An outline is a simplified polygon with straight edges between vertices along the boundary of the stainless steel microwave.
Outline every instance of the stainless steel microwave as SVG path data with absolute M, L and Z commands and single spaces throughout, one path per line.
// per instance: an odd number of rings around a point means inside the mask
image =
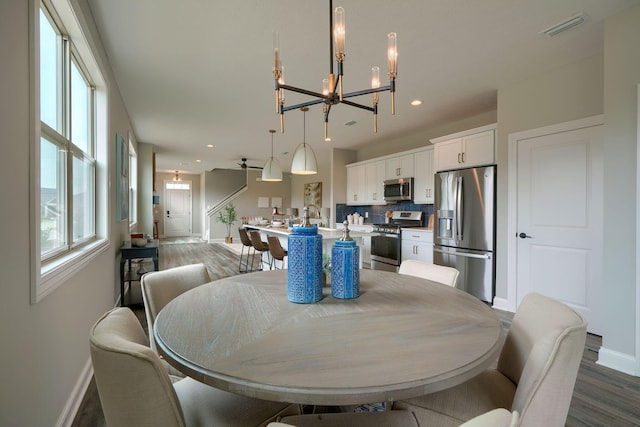
M 399 179 L 385 180 L 384 183 L 384 201 L 400 201 L 409 200 L 409 201 L 413 199 L 413 178 L 397 178 Z

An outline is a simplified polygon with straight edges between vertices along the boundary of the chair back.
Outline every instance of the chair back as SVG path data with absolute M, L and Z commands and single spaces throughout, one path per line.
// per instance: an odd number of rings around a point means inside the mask
M 459 271 L 452 267 L 444 266 L 423 262 L 416 260 L 406 260 L 401 263 L 398 273 L 402 274 L 409 275 L 434 281 L 455 287 L 459 275 Z
M 585 344 L 587 323 L 581 315 L 566 305 L 537 293 L 532 293 L 525 296 L 515 314 L 498 362 L 498 370 L 517 386 L 511 410 L 520 413 L 520 425 L 525 426 L 541 425 L 550 426 L 564 426 L 568 412 L 579 367 Z
M 183 411 L 170 379 L 163 366 L 159 357 L 147 344 L 147 338 L 139 321 L 130 309 L 120 307 L 109 311 L 100 318 L 90 331 L 90 352 L 93 365 L 95 379 L 106 423 L 110 427 L 146 426 L 185 427 Z
M 156 318 L 160 310 L 168 303 L 175 298 L 183 293 L 200 285 L 210 282 L 211 280 L 206 267 L 203 263 L 195 264 L 176 267 L 165 270 L 147 273 L 142 276 L 141 281 L 141 285 L 149 336 L 153 338 L 153 326 Z M 157 351 L 155 340 L 151 338 L 151 347 Z
M 267 236 L 269 248 L 272 257 L 280 261 L 282 261 L 287 254 L 287 252 L 283 248 L 278 237 L 270 235 Z
M 249 237 L 246 229 L 242 227 L 241 226 L 238 230 L 241 241 L 244 246 L 251 247 L 252 243 Z
M 259 232 L 254 230 L 253 230 L 249 232 L 249 233 L 252 245 L 253 245 L 254 249 L 261 252 L 266 251 L 269 249 L 268 245 L 264 242 L 262 240 Z

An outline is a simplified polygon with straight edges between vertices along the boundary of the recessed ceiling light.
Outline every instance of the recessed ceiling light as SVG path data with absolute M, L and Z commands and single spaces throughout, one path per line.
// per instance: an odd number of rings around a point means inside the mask
M 199 163 L 202 161 L 199 159 L 197 159 L 196 162 Z
M 208 144 L 207 147 L 209 148 L 213 148 L 213 145 L 212 144 Z
M 422 100 L 418 99 L 414 99 L 416 100 L 412 100 L 410 104 L 413 106 L 418 106 L 422 104 L 423 103 Z

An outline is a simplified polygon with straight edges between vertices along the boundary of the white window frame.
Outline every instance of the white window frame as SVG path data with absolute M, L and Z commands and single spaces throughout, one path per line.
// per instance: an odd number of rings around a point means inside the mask
M 93 45 L 86 37 L 79 23 L 85 21 L 79 19 L 69 2 L 65 0 L 29 0 L 29 21 L 30 89 L 30 175 L 32 179 L 30 185 L 30 238 L 31 303 L 35 304 L 51 293 L 109 247 L 108 150 L 108 126 L 107 122 L 108 100 L 108 89 L 93 52 Z M 40 231 L 41 227 L 40 206 L 40 158 L 41 130 L 42 126 L 40 118 L 40 59 L 39 46 L 40 8 L 44 5 L 51 11 L 55 10 L 56 17 L 64 27 L 64 35 L 71 41 L 76 59 L 82 61 L 83 71 L 87 73 L 94 88 L 95 116 L 94 128 L 95 142 L 93 157 L 96 163 L 95 174 L 95 236 L 75 245 L 68 244 L 67 249 L 50 258 L 43 259 L 41 255 Z
M 137 226 L 138 209 L 138 205 L 137 201 L 138 197 L 138 162 L 137 153 L 133 145 L 131 135 L 129 135 L 129 212 L 129 224 L 130 230 L 134 230 Z

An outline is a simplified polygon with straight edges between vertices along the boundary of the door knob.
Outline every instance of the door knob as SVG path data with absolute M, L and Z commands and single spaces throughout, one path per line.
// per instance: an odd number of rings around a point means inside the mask
M 532 238 L 532 236 L 530 236 L 523 232 L 519 233 L 518 237 L 523 238 L 521 239 L 528 238 Z

